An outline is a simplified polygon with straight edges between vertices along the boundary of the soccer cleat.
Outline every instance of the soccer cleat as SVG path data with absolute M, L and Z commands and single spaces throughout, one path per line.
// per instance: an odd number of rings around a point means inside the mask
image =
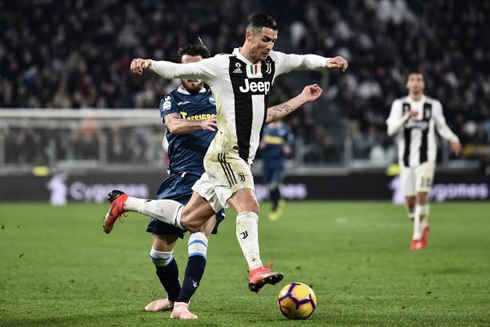
M 272 267 L 272 264 L 269 264 L 265 267 L 261 267 L 254 269 L 249 272 L 249 290 L 253 292 L 258 293 L 265 284 L 269 284 L 273 285 L 281 281 L 284 277 L 283 273 L 279 272 L 274 272 L 270 271 Z
M 429 225 L 427 224 L 426 223 L 423 229 L 423 233 L 421 239 L 421 243 L 422 241 L 423 248 L 426 248 L 428 244 L 428 239 Z
M 172 310 L 174 306 L 174 302 L 172 302 L 167 299 L 158 299 L 146 305 L 144 309 L 147 312 L 152 312 L 167 311 Z
M 268 219 L 272 221 L 276 221 L 280 219 L 282 217 L 283 211 L 285 205 L 285 201 L 281 199 L 280 201 L 279 199 L 278 205 L 275 211 L 270 212 L 268 216 Z
M 174 307 L 170 316 L 170 318 L 174 319 L 189 320 L 193 320 L 198 319 L 198 316 L 194 314 L 189 311 L 189 304 L 184 302 L 175 302 Z
M 425 249 L 426 245 L 420 240 L 413 239 L 411 243 L 411 245 L 410 249 L 413 250 L 421 250 Z
M 110 203 L 110 208 L 108 212 L 105 217 L 104 222 L 103 228 L 105 233 L 108 234 L 112 231 L 115 221 L 125 213 L 124 204 L 128 197 L 128 195 L 121 191 L 117 190 L 112 190 L 108 195 L 108 200 Z
M 278 212 L 277 211 L 275 212 L 270 212 L 268 216 L 268 219 L 271 221 L 275 221 L 279 220 L 280 216 Z

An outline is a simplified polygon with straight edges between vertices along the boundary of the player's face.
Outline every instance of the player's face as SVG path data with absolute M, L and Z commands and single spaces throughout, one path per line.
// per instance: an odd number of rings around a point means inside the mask
M 255 62 L 262 61 L 266 59 L 273 47 L 276 41 L 278 36 L 278 32 L 270 28 L 265 28 L 265 27 L 258 31 L 247 31 L 246 36 L 247 40 L 250 45 L 250 51 L 249 55 Z
M 409 93 L 416 94 L 423 93 L 425 86 L 424 80 L 422 74 L 414 73 L 409 75 L 406 86 L 409 92 Z
M 181 79 L 182 84 L 183 86 L 189 93 L 194 94 L 198 93 L 202 88 L 203 87 L 203 83 L 198 81 L 199 80 L 185 79 Z M 185 64 L 188 63 L 198 62 L 202 60 L 203 59 L 200 55 L 196 56 L 187 55 L 183 55 L 181 61 L 181 62 Z

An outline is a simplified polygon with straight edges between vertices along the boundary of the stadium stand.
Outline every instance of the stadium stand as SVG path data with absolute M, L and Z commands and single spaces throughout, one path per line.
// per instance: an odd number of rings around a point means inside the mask
M 407 71 L 418 67 L 425 75 L 428 95 L 440 99 L 443 104 L 448 125 L 459 135 L 464 147 L 463 158 L 488 160 L 490 150 L 490 38 L 486 37 L 490 32 L 490 3 L 485 1 L 359 0 L 328 1 L 314 0 L 290 1 L 288 6 L 281 6 L 279 1 L 163 1 L 153 0 L 122 2 L 110 0 L 92 1 L 21 0 L 0 2 L 0 108 L 93 108 L 136 109 L 157 107 L 161 97 L 175 87 L 174 83 L 147 76 L 133 79 L 128 68 L 132 57 L 146 57 L 175 60 L 177 46 L 194 41 L 199 35 L 214 53 L 228 52 L 242 44 L 245 18 L 251 12 L 265 11 L 275 16 L 280 25 L 280 39 L 276 48 L 285 52 L 343 55 L 351 62 L 347 74 L 334 73 L 328 74 L 298 73 L 298 78 L 289 76 L 279 79 L 270 100 L 274 104 L 300 91 L 305 83 L 318 82 L 327 90 L 324 99 L 291 116 L 288 121 L 302 147 L 296 157 L 304 164 L 345 164 L 347 150 L 352 158 L 384 164 L 395 159 L 393 142 L 386 135 L 385 121 L 393 99 L 405 94 L 404 85 Z M 5 136 L 7 149 L 25 147 L 27 154 L 12 154 L 9 160 L 42 161 L 43 152 L 34 151 L 46 136 L 32 128 Z M 77 151 L 94 151 L 100 132 L 85 136 L 86 146 L 77 145 Z M 119 137 L 114 133 L 107 137 Z

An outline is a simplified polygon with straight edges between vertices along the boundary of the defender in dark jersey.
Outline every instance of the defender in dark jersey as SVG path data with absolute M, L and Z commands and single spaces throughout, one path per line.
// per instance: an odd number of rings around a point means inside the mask
M 292 153 L 292 149 L 294 137 L 287 126 L 281 121 L 276 121 L 266 126 L 263 131 L 262 140 L 260 144 L 260 149 L 262 150 L 263 172 L 263 176 L 262 183 L 267 185 L 272 205 L 272 210 L 269 214 L 268 218 L 273 221 L 278 220 L 282 213 L 282 208 L 284 205 L 284 200 L 281 199 L 280 188 L 284 178 L 284 174 L 286 158 Z
M 182 85 L 161 100 L 160 107 L 160 113 L 163 121 L 167 128 L 168 154 L 169 158 L 168 171 L 168 176 L 162 183 L 155 198 L 175 200 L 184 205 L 189 201 L 192 195 L 192 187 L 204 172 L 203 159 L 210 144 L 216 134 L 216 108 L 213 96 L 209 88 L 197 80 L 182 79 Z M 184 230 L 152 218 L 146 230 L 153 234 L 154 239 L 150 257 L 156 268 L 156 273 L 162 285 L 167 292 L 168 298 L 155 300 L 145 307 L 145 311 L 165 311 L 173 309 L 171 317 L 181 319 L 194 319 L 198 317 L 188 310 L 189 301 L 199 285 L 205 269 L 209 233 L 217 234 L 217 226 L 224 218 L 224 210 L 220 210 L 200 232 L 191 233 L 188 243 L 189 257 L 182 286 L 179 281 L 179 270 L 172 252 L 177 240 L 184 237 Z M 196 62 L 210 56 L 209 52 L 205 46 L 201 45 L 188 45 L 178 50 L 182 63 Z

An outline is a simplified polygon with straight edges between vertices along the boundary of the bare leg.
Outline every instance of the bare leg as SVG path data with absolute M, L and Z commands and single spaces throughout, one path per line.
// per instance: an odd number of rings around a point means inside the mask
M 197 319 L 198 317 L 189 310 L 189 303 L 191 298 L 199 286 L 204 273 L 207 259 L 206 260 L 207 251 L 208 237 L 211 233 L 217 221 L 215 213 L 213 214 L 204 225 L 199 228 L 203 232 L 195 232 L 189 237 L 188 246 L 189 257 L 181 290 L 178 298 L 175 303 L 175 307 L 170 318 L 187 320 L 188 319 Z
M 180 219 L 180 223 L 183 228 L 189 231 L 194 232 L 199 231 L 200 228 L 207 223 L 210 218 L 215 217 L 215 213 L 210 204 L 198 193 L 194 192 L 189 202 L 184 208 Z
M 416 202 L 416 196 L 406 196 L 406 201 L 405 206 L 407 211 L 407 215 L 410 219 L 414 219 L 414 215 Z

